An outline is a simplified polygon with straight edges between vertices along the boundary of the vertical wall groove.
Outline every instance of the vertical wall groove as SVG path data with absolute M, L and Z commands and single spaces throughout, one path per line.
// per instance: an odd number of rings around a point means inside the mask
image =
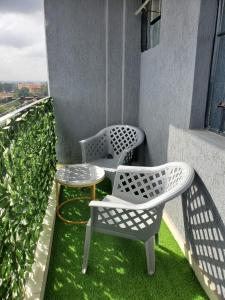
M 124 121 L 124 107 L 125 89 L 125 56 L 126 32 L 126 0 L 123 0 L 123 20 L 122 37 L 122 98 L 121 115 L 121 122 L 123 125 Z
M 105 111 L 106 127 L 108 126 L 109 122 L 109 113 L 108 109 L 109 103 L 109 66 L 108 67 L 109 61 L 109 52 L 108 54 L 109 48 L 109 8 L 109 0 L 106 0 L 105 13 Z

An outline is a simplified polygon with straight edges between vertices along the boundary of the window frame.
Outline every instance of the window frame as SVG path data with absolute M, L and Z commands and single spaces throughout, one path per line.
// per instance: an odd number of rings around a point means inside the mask
M 220 135 L 225 136 L 225 131 L 220 131 L 221 127 L 222 119 L 218 128 L 214 128 L 210 126 L 211 116 L 211 108 L 213 104 L 213 89 L 212 89 L 214 82 L 219 56 L 219 50 L 220 44 L 221 32 L 223 17 L 225 17 L 225 0 L 218 0 L 218 6 L 216 20 L 215 32 L 214 37 L 212 54 L 211 63 L 210 77 L 209 78 L 208 91 L 206 108 L 205 121 L 205 128 L 210 131 L 214 132 Z M 223 117 L 225 123 L 225 108 L 223 111 Z M 222 111 L 221 114 L 222 116 Z
M 152 41 L 151 43 L 152 38 L 152 34 L 150 34 L 151 29 L 153 25 L 157 24 L 161 19 L 162 5 L 162 0 L 150 0 L 142 10 L 141 21 L 141 52 L 144 52 L 157 46 L 160 42 L 160 29 L 159 27 L 158 34 L 159 38 L 158 39 L 158 43 L 152 46 Z M 159 10 L 160 11 L 154 11 L 153 5 L 154 1 L 158 1 L 159 5 L 158 4 Z M 156 16 L 152 18 L 152 14 L 153 14 L 158 12 L 158 16 Z M 141 1 L 144 3 L 144 0 Z

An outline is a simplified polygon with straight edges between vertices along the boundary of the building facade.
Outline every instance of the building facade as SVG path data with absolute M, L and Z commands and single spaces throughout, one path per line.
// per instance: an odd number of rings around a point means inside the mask
M 43 86 L 43 83 L 36 83 L 20 82 L 22 83 L 18 83 L 18 89 L 26 88 L 28 89 L 30 93 L 35 94 L 41 93 L 40 92 Z

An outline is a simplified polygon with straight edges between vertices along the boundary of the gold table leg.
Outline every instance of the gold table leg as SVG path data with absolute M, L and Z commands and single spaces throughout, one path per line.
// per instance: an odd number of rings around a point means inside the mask
M 91 186 L 91 190 L 90 197 L 78 197 L 71 199 L 69 199 L 65 201 L 60 204 L 59 205 L 60 189 L 61 186 L 57 181 L 55 182 L 56 194 L 57 205 L 56 210 L 57 216 L 66 224 L 85 224 L 88 222 L 83 220 L 78 221 L 74 221 L 65 219 L 61 214 L 60 211 L 61 208 L 68 203 L 73 202 L 71 201 L 84 200 L 95 200 L 96 196 L 96 185 Z
M 55 182 L 55 190 L 56 198 L 56 202 L 57 208 L 59 204 L 60 190 L 61 186 L 56 180 Z
M 94 184 L 91 188 L 91 200 L 95 200 L 96 198 L 96 185 Z
M 59 205 L 57 207 L 57 216 L 66 224 L 87 224 L 87 221 L 86 220 L 74 221 L 65 219 L 61 214 L 60 211 L 61 208 L 68 203 L 79 200 L 88 200 L 91 198 L 87 197 L 81 197 L 83 198 L 78 197 L 77 198 L 69 199 L 63 202 Z

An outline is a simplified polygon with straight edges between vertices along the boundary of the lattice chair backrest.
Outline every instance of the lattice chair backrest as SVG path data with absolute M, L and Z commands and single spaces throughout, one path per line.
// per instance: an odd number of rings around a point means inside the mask
M 123 172 L 117 171 L 117 173 L 114 185 L 113 192 L 114 195 L 130 202 L 137 204 L 144 203 L 158 196 L 163 193 L 165 185 L 165 180 L 166 174 L 165 170 L 153 172 L 150 172 L 147 167 L 141 171 L 137 170 L 135 166 L 134 169 L 129 172 L 128 169 L 125 173 Z
M 97 157 L 104 157 L 107 155 L 108 151 L 108 142 L 107 131 L 106 129 L 102 129 L 96 136 L 95 139 L 92 140 L 91 143 L 87 143 L 86 148 L 87 155 L 89 159 L 90 160 L 94 159 Z
M 168 196 L 168 200 L 174 197 L 183 191 L 189 186 L 193 179 L 194 173 L 193 169 L 186 164 L 177 162 L 179 163 L 170 163 L 157 167 L 144 167 L 120 166 L 117 171 L 115 180 L 113 188 L 113 195 L 114 195 L 132 203 L 137 204 L 146 203 L 156 198 L 165 194 L 165 201 Z
M 112 126 L 108 127 L 109 143 L 109 148 L 111 148 L 113 152 L 114 156 L 119 156 L 121 152 L 127 149 L 129 149 L 133 147 L 137 144 L 138 140 L 138 131 L 137 133 L 138 128 L 132 126 L 124 125 L 115 125 L 117 126 Z
M 172 165 L 168 167 L 167 167 L 165 171 L 166 171 L 165 191 L 169 191 L 176 187 L 182 180 L 183 179 L 185 175 L 184 172 L 184 168 L 178 165 Z

